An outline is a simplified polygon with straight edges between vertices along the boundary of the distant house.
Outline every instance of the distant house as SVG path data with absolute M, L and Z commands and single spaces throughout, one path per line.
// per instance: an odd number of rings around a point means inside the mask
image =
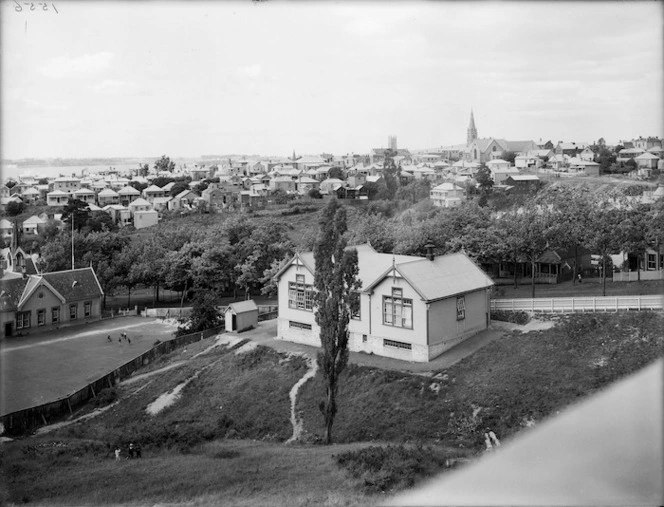
M 558 155 L 566 155 L 570 157 L 575 157 L 580 153 L 587 147 L 587 143 L 565 142 L 560 141 L 557 145 L 554 152 Z
M 167 192 L 167 191 L 155 185 L 151 185 L 143 190 L 142 195 L 145 200 L 152 203 L 156 197 L 165 197 Z
M 41 194 L 37 188 L 33 187 L 28 187 L 21 192 L 21 198 L 25 204 L 34 204 L 40 198 Z
M 3 239 L 12 237 L 13 234 L 14 224 L 10 221 L 4 218 L 0 219 L 0 235 Z
M 589 147 L 585 147 L 578 155 L 582 160 L 589 162 L 593 162 L 595 157 L 594 153 Z
M 273 192 L 279 191 L 290 192 L 295 192 L 297 183 L 291 176 L 274 176 L 270 181 L 270 190 Z
M 428 362 L 446 350 L 485 329 L 489 326 L 489 290 L 493 284 L 489 277 L 463 253 L 434 257 L 431 253 L 427 258 L 377 253 L 370 245 L 357 245 L 360 287 L 351 310 L 352 316 L 349 325 L 349 351 L 370 353 L 409 361 Z M 278 309 L 278 339 L 320 347 L 320 330 L 315 321 L 313 284 L 315 269 L 313 252 L 297 253 L 277 274 L 279 304 Z
M 200 198 L 198 194 L 190 190 L 184 190 L 178 194 L 171 199 L 168 203 L 168 210 L 175 210 L 190 209 L 193 205 L 196 200 Z
M 430 198 L 433 205 L 438 207 L 447 208 L 460 206 L 466 199 L 465 190 L 461 187 L 452 183 L 447 182 L 434 187 L 430 192 Z
M 656 169 L 658 162 L 660 158 L 654 154 L 647 152 L 645 152 L 637 156 L 634 160 L 637 164 L 637 168 L 652 169 Z
M 93 269 L 90 267 L 74 270 L 28 275 L 3 270 L 2 277 L 3 296 L 0 300 L 0 323 L 3 337 L 10 337 L 19 334 L 23 335 L 36 331 L 46 331 L 66 325 L 82 324 L 100 319 L 103 291 Z
M 495 185 L 501 185 L 505 184 L 505 180 L 509 177 L 519 175 L 519 170 L 515 167 L 506 167 L 505 166 L 493 168 L 489 167 L 492 179 Z
M 60 190 L 55 190 L 47 193 L 47 205 L 53 207 L 62 206 L 66 205 L 70 198 L 70 194 Z
M 97 196 L 94 191 L 86 188 L 81 188 L 73 193 L 72 198 L 77 199 L 89 204 L 91 203 L 93 204 L 96 202 Z
M 584 166 L 585 174 L 588 176 L 598 176 L 602 175 L 601 165 L 595 162 L 585 162 Z
M 123 226 L 132 225 L 132 216 L 131 212 L 128 208 L 118 204 L 111 204 L 113 205 L 108 205 L 103 208 L 103 211 L 110 215 L 114 223 L 122 227 Z
M 128 185 L 118 190 L 118 194 L 120 197 L 120 204 L 127 206 L 133 201 L 139 199 L 142 193 L 135 188 Z
M 33 215 L 24 221 L 22 225 L 23 233 L 26 234 L 38 234 L 41 229 L 48 223 L 48 218 L 45 216 L 41 216 Z
M 61 191 L 68 194 L 72 194 L 73 193 L 81 188 L 81 181 L 79 178 L 71 177 L 66 177 L 62 176 L 57 178 L 50 183 L 50 187 L 51 191 Z
M 97 194 L 97 201 L 99 206 L 102 207 L 113 204 L 120 204 L 120 197 L 118 193 L 113 190 L 109 188 L 105 188 Z
M 158 224 L 159 218 L 159 213 L 152 209 L 148 209 L 132 212 L 133 224 L 136 229 L 141 229 L 153 226 Z
M 503 184 L 509 187 L 513 187 L 509 190 L 513 193 L 524 194 L 536 193 L 540 189 L 541 183 L 540 179 L 535 175 L 526 175 L 517 174 L 509 176 L 505 179 Z
M 334 178 L 328 178 L 320 183 L 320 189 L 321 193 L 327 194 L 331 194 L 336 191 L 339 187 L 347 186 L 346 182 L 342 180 Z
M 222 209 L 235 205 L 239 202 L 239 189 L 230 186 L 214 184 L 210 184 L 202 193 L 201 197 L 211 206 Z

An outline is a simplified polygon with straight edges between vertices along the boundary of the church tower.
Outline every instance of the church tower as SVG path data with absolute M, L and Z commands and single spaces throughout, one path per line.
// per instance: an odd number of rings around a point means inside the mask
M 471 108 L 470 121 L 469 126 L 467 130 L 467 146 L 469 146 L 476 140 L 478 136 L 477 131 L 474 120 L 474 116 Z

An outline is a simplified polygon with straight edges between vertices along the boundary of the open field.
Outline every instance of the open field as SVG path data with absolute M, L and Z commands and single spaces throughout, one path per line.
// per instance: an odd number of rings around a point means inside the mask
M 250 350 L 243 345 L 250 334 L 240 335 L 234 344 L 207 349 L 214 341 L 204 340 L 175 351 L 148 368 L 164 367 L 179 361 L 182 365 L 117 387 L 117 403 L 93 419 L 57 429 L 48 434 L 4 443 L 0 468 L 7 487 L 0 499 L 9 502 L 61 505 L 185 503 L 189 505 L 369 505 L 386 497 L 367 492 L 367 484 L 379 484 L 406 467 L 419 467 L 417 458 L 390 461 L 388 468 L 375 473 L 351 474 L 339 467 L 334 456 L 371 445 L 419 444 L 470 457 L 483 448 L 483 432 L 490 427 L 507 447 L 515 434 L 552 416 L 560 410 L 652 362 L 664 354 L 663 315 L 660 311 L 603 314 L 556 316 L 556 327 L 524 334 L 516 331 L 494 340 L 456 364 L 427 376 L 351 364 L 341 377 L 338 415 L 334 427 L 335 446 L 315 446 L 324 432 L 318 404 L 323 394 L 320 374 L 303 385 L 297 401 L 297 412 L 306 430 L 300 443 L 283 445 L 292 433 L 288 392 L 307 370 L 303 358 L 261 347 Z M 182 397 L 154 416 L 145 413 L 150 402 L 196 375 L 182 391 Z M 142 444 L 144 460 L 114 462 L 111 451 L 118 445 L 124 450 L 130 441 Z
M 95 322 L 84 326 L 71 327 L 47 333 L 7 339 L 3 341 L 0 351 L 0 363 L 2 374 L 2 396 L 0 402 L 0 411 L 2 415 L 60 398 L 72 393 L 151 348 L 157 339 L 164 341 L 171 338 L 175 328 L 159 320 L 136 317 L 126 317 Z M 121 332 L 126 332 L 132 343 L 118 341 Z M 113 341 L 106 340 L 109 333 Z
M 535 284 L 535 298 L 557 297 L 592 296 L 602 296 L 602 278 L 585 278 L 581 283 L 569 281 L 556 284 Z M 660 294 L 664 293 L 664 280 L 633 282 L 614 282 L 607 277 L 606 286 L 606 296 L 643 295 Z M 521 284 L 515 289 L 513 284 L 494 286 L 492 299 L 531 298 L 531 284 Z

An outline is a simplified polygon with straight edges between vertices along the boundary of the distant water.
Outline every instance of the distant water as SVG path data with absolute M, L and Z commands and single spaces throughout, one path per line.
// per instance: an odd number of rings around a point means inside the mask
M 17 179 L 21 176 L 33 176 L 39 178 L 46 178 L 62 176 L 72 176 L 81 177 L 86 174 L 90 175 L 104 171 L 108 171 L 111 167 L 122 173 L 129 173 L 139 168 L 139 164 L 94 165 L 56 166 L 26 166 L 2 165 L 2 180 L 10 178 Z

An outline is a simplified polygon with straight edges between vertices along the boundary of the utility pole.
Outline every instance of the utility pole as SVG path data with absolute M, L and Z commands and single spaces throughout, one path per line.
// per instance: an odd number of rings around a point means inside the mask
M 73 271 L 75 266 L 74 251 L 74 213 L 72 212 L 71 216 L 72 220 L 71 241 L 71 268 Z

